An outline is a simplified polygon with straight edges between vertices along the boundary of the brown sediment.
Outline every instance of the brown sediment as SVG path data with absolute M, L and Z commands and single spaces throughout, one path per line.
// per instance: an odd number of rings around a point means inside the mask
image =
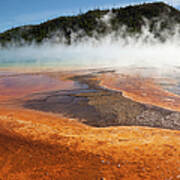
M 180 172 L 180 148 L 180 131 L 175 131 L 135 127 L 126 127 L 106 128 L 96 129 L 79 123 L 74 119 L 67 119 L 63 117 L 57 117 L 53 115 L 30 110 L 1 108 L 0 112 L 0 121 L 1 125 L 0 132 L 0 151 L 1 155 L 0 164 L 0 178 L 5 179 L 90 179 L 121 179 L 125 180 L 140 179 L 156 179 L 160 180 L 167 179 L 178 179 Z
M 175 111 L 180 111 L 180 96 L 167 91 L 168 90 L 164 90 L 161 86 L 156 83 L 155 79 L 147 77 L 135 76 L 126 75 L 112 74 L 108 73 L 110 74 L 104 74 L 100 77 L 97 79 L 100 81 L 100 85 L 106 88 L 108 88 L 114 90 L 121 91 L 123 94 L 123 96 L 127 97 L 133 100 L 141 103 L 148 104 L 161 107 L 167 109 Z
M 104 179 L 141 180 L 150 179 L 148 180 L 156 179 L 158 180 L 171 179 L 175 180 L 180 178 L 180 132 L 175 130 L 169 130 L 154 128 L 145 128 L 136 126 L 124 127 L 95 128 L 81 123 L 75 118 L 67 118 L 61 115 L 56 115 L 52 113 L 41 112 L 36 110 L 28 110 L 18 106 L 8 107 L 5 104 L 0 106 L 0 172 L 0 179 L 18 180 L 47 179 L 75 180 L 78 179 L 96 180 Z M 105 91 L 94 93 L 78 93 L 72 96 L 79 97 L 88 97 L 90 104 L 98 107 L 104 109 L 107 114 L 110 106 L 102 106 L 105 101 L 107 104 L 112 105 L 115 101 L 120 100 L 122 104 L 118 108 L 125 105 L 125 110 L 131 111 L 137 108 L 141 110 L 143 107 L 137 103 L 122 97 L 118 94 L 115 94 Z M 20 97 L 15 94 L 11 97 Z M 41 96 L 42 91 L 38 91 Z

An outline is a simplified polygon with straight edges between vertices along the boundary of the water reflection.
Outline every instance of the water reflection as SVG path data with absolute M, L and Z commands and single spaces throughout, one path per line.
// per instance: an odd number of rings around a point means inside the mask
M 11 100 L 11 99 L 23 97 L 30 94 L 40 92 L 44 92 L 52 90 L 69 90 L 79 88 L 82 86 L 78 83 L 70 80 L 66 81 L 60 80 L 60 78 L 56 78 L 43 74 L 25 74 L 11 75 L 7 76 L 7 74 L 3 72 L 1 72 L 1 75 L 6 75 L 5 77 L 1 77 L 0 80 L 0 97 L 1 101 L 4 100 Z

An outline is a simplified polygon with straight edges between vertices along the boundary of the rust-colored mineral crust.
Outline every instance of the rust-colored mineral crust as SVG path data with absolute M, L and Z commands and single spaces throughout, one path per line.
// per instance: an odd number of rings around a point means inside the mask
M 165 90 L 159 85 L 157 84 L 153 78 L 147 78 L 149 77 L 144 78 L 140 76 L 120 75 L 116 74 L 112 74 L 108 73 L 110 74 L 104 74 L 100 77 L 98 78 L 100 81 L 100 85 L 106 88 L 121 91 L 123 94 L 123 96 L 127 97 L 135 101 L 146 104 L 153 105 L 172 110 L 176 111 L 180 111 L 180 96 L 174 94 Z

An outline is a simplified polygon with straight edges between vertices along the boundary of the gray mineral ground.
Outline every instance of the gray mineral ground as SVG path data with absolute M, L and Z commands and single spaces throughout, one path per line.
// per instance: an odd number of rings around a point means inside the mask
M 103 89 L 96 84 L 93 84 L 93 82 L 89 81 L 87 76 L 82 76 L 77 79 L 82 83 L 86 83 L 90 86 L 83 89 L 74 90 L 68 91 L 58 91 L 41 94 L 40 98 L 38 94 L 33 100 L 29 100 L 24 102 L 24 107 L 37 110 L 62 114 L 67 117 L 72 118 L 77 118 L 81 122 L 91 126 L 99 127 L 116 126 L 142 126 L 155 127 L 169 129 L 173 129 L 180 130 L 180 113 L 149 105 L 142 104 L 123 97 L 121 93 L 113 91 Z

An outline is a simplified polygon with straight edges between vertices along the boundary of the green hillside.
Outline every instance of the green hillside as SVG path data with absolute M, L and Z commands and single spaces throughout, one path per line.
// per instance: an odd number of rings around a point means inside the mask
M 60 43 L 70 44 L 74 41 L 78 41 L 86 36 L 91 37 L 100 38 L 109 33 L 113 31 L 117 31 L 125 25 L 127 29 L 125 32 L 129 34 L 140 33 L 143 25 L 145 25 L 145 21 L 148 20 L 150 31 L 154 33 L 158 37 L 160 37 L 160 32 L 165 29 L 170 29 L 174 28 L 174 24 L 180 23 L 180 11 L 166 4 L 161 2 L 155 3 L 150 3 L 139 5 L 131 6 L 127 6 L 127 7 L 108 10 L 100 10 L 98 9 L 90 11 L 86 13 L 75 16 L 70 16 L 60 17 L 46 22 L 38 25 L 31 25 L 14 28 L 0 34 L 0 44 L 3 46 L 7 46 L 7 44 L 12 44 L 19 45 L 35 43 L 41 43 L 46 40 L 51 40 L 57 43 L 62 42 Z M 109 15 L 108 24 L 105 18 L 107 14 Z M 161 22 L 159 26 L 157 30 L 157 22 Z

